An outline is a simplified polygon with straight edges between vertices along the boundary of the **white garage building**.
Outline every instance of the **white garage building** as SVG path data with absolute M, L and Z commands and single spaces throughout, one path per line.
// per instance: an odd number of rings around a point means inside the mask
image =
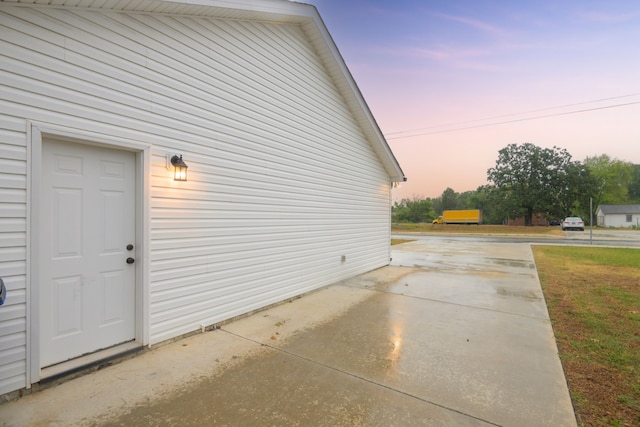
M 640 227 L 640 204 L 627 204 L 625 205 L 599 205 L 596 210 L 597 225 L 600 227 L 612 227 L 627 228 Z
M 195 331 L 390 263 L 390 188 L 405 178 L 314 6 L 280 0 L 127 0 L 5 0 L 0 3 L 0 275 L 7 289 L 5 304 L 0 306 L 0 394 L 27 388 L 47 377 L 53 365 L 107 349 L 141 348 Z M 180 156 L 188 167 L 186 181 L 174 180 L 173 155 Z

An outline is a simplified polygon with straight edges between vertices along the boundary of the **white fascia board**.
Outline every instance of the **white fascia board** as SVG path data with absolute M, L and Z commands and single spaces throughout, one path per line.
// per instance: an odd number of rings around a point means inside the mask
M 300 23 L 309 18 L 309 6 L 284 0 L 2 0 L 0 3 L 17 5 L 45 7 L 93 9 L 144 13 L 212 17 L 245 20 L 256 20 L 269 22 Z

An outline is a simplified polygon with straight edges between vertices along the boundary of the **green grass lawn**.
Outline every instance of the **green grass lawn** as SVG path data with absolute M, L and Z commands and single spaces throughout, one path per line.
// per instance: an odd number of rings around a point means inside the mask
M 397 233 L 447 233 L 505 235 L 520 234 L 533 235 L 562 235 L 562 231 L 560 227 L 542 226 L 534 226 L 530 227 L 520 226 L 488 225 L 483 224 L 479 225 L 439 224 L 417 223 L 392 223 L 392 232 Z
M 640 426 L 640 249 L 591 247 L 553 246 L 534 246 L 533 249 L 539 275 L 579 424 L 586 426 Z

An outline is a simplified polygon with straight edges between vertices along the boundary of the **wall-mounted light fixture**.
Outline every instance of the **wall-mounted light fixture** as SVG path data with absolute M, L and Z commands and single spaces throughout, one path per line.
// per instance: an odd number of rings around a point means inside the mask
M 187 172 L 188 166 L 183 162 L 182 155 L 178 156 L 179 155 L 174 155 L 170 158 L 170 162 L 174 169 L 174 181 L 187 181 Z

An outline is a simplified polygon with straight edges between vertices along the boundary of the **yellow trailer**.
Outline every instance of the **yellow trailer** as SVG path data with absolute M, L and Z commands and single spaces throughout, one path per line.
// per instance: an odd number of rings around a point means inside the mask
M 472 210 L 445 210 L 442 215 L 433 221 L 433 224 L 482 224 L 482 211 L 477 209 Z

